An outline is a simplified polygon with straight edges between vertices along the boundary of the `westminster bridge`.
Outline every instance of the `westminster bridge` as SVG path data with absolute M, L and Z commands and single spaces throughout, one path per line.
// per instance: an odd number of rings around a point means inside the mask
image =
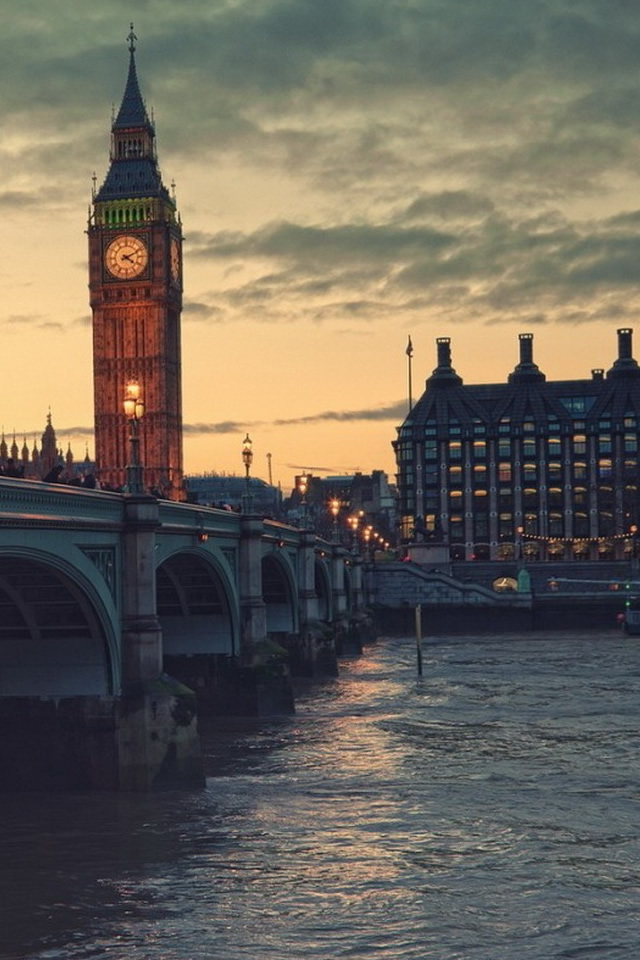
M 261 715 L 294 711 L 291 674 L 312 677 L 336 675 L 339 653 L 358 651 L 373 632 L 370 610 L 382 632 L 412 633 L 420 609 L 423 632 L 519 630 L 613 624 L 623 607 L 625 589 L 639 590 L 637 565 L 580 565 L 580 579 L 547 565 L 527 565 L 528 589 L 496 594 L 496 565 L 450 566 L 403 562 L 363 563 L 362 557 L 304 530 L 255 515 L 131 495 L 0 476 L 0 789 L 99 789 L 146 790 L 158 786 L 203 783 L 197 719 L 212 714 Z M 501 565 L 497 573 L 502 580 L 519 578 L 517 565 Z
M 358 646 L 367 630 L 361 561 L 341 546 L 318 539 L 313 533 L 254 515 L 158 499 L 19 479 L 0 478 L 0 759 L 5 787 L 144 789 L 165 784 L 199 782 L 202 776 L 196 718 L 212 712 L 257 713 L 293 709 L 290 672 L 311 676 L 337 673 L 337 655 L 348 643 Z

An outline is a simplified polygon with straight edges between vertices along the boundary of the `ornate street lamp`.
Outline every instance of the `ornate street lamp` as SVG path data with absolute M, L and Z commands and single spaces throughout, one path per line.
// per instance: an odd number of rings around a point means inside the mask
M 303 528 L 306 528 L 307 522 L 307 503 L 306 496 L 308 489 L 308 475 L 304 471 L 298 480 L 298 490 L 301 498 L 302 520 L 302 524 Z
M 370 542 L 373 530 L 372 525 L 367 525 L 364 530 L 363 535 L 365 543 L 365 558 L 370 561 Z
M 144 493 L 144 489 L 139 450 L 140 443 L 139 438 L 139 424 L 144 414 L 144 401 L 141 394 L 140 385 L 136 380 L 127 382 L 123 404 L 124 412 L 129 424 L 130 463 L 126 466 L 127 488 L 129 493 L 134 494 Z
M 634 576 L 637 572 L 638 563 L 637 548 L 637 540 L 638 528 L 636 524 L 632 524 L 629 529 L 631 540 L 631 570 Z
M 338 519 L 341 505 L 339 498 L 334 497 L 329 502 L 329 510 L 332 516 L 333 523 L 332 528 L 332 543 L 339 543 Z
M 243 512 L 247 513 L 251 511 L 252 501 L 250 490 L 250 471 L 253 459 L 252 442 L 247 431 L 247 433 L 243 442 L 242 458 L 245 469 L 245 493 L 243 499 Z
M 515 559 L 518 566 L 520 566 L 524 560 L 523 553 L 523 542 L 524 526 L 516 526 Z
M 360 520 L 360 514 L 353 514 L 348 519 L 349 526 L 351 527 L 352 533 L 352 552 L 355 556 L 358 552 L 358 531 Z

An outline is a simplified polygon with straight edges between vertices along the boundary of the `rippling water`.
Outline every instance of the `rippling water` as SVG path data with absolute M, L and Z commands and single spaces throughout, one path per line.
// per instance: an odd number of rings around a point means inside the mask
M 640 642 L 620 634 L 510 636 L 494 640 L 436 639 L 425 643 L 423 677 L 417 678 L 415 641 L 383 638 L 360 658 L 342 663 L 340 679 L 302 689 L 295 718 L 222 726 L 204 732 L 208 771 L 207 790 L 197 795 L 0 797 L 0 958 L 42 960 L 241 960 L 554 960 L 558 958 L 632 960 L 640 942 L 640 785 L 639 742 Z

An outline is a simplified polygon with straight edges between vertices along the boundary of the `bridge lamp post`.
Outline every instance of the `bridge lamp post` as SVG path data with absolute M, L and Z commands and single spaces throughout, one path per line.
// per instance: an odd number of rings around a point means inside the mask
M 348 522 L 351 528 L 352 534 L 352 553 L 355 555 L 358 551 L 358 528 L 360 519 L 358 515 L 354 514 L 349 518 Z
M 515 559 L 518 566 L 522 564 L 524 558 L 523 555 L 523 542 L 524 526 L 517 526 L 516 529 L 515 555 Z
M 307 525 L 307 503 L 306 496 L 308 488 L 308 477 L 305 471 L 298 479 L 298 488 L 301 498 L 302 520 L 302 525 L 305 529 Z
M 369 525 L 365 527 L 363 535 L 365 543 L 365 557 L 368 561 L 371 559 L 370 548 L 370 542 L 373 530 L 373 526 Z
M 253 457 L 252 442 L 247 431 L 247 433 L 243 442 L 242 458 L 245 469 L 245 493 L 243 499 L 243 512 L 248 513 L 251 511 L 252 501 L 250 490 L 250 473 Z
M 130 494 L 139 494 L 144 493 L 140 452 L 139 424 L 144 414 L 144 401 L 141 394 L 140 384 L 136 381 L 127 382 L 123 405 L 125 415 L 128 421 L 129 427 L 130 462 L 126 468 L 127 488 Z
M 636 576 L 638 564 L 637 541 L 638 528 L 636 524 L 632 524 L 629 529 L 631 537 L 631 571 L 633 576 Z
M 329 509 L 332 516 L 332 542 L 337 544 L 339 541 L 338 519 L 341 505 L 339 499 L 334 497 L 329 501 Z

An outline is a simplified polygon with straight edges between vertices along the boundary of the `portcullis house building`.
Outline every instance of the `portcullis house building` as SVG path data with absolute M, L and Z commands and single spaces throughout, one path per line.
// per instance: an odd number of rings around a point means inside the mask
M 533 335 L 519 335 L 520 359 L 505 383 L 466 385 L 452 366 L 450 339 L 437 339 L 437 366 L 426 382 L 426 388 L 399 429 L 395 446 L 402 540 L 436 546 L 451 560 L 525 560 L 536 561 L 631 559 L 640 521 L 638 505 L 638 449 L 640 414 L 640 367 L 633 357 L 631 329 L 619 329 L 618 355 L 609 370 L 593 369 L 590 379 L 549 381 L 533 360 Z

